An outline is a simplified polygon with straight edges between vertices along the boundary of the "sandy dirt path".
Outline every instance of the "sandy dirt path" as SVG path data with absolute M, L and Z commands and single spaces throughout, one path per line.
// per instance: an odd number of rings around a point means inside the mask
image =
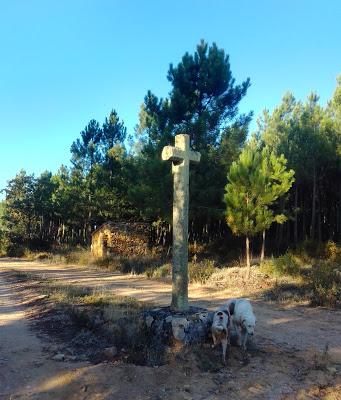
M 129 365 L 119 365 L 114 367 L 110 365 L 94 366 L 85 364 L 65 362 L 61 363 L 51 359 L 51 355 L 44 351 L 44 343 L 30 330 L 25 314 L 25 305 L 19 302 L 14 284 L 7 281 L 6 274 L 13 270 L 25 272 L 42 277 L 59 280 L 65 284 L 82 285 L 100 290 L 109 290 L 119 295 L 133 296 L 140 300 L 153 302 L 160 305 L 169 305 L 171 285 L 157 281 L 149 280 L 143 277 L 109 273 L 85 267 L 43 263 L 9 259 L 0 259 L 0 400 L 29 399 L 49 400 L 56 399 L 117 399 L 141 398 L 145 399 L 174 398 L 170 396 L 148 396 L 160 386 L 159 381 L 168 379 L 167 367 L 160 367 L 156 374 L 154 369 Z M 255 300 L 254 306 L 258 321 L 257 332 L 257 341 L 264 346 L 273 346 L 291 354 L 295 350 L 308 353 L 323 350 L 328 342 L 330 355 L 334 363 L 341 363 L 341 312 L 327 310 L 322 308 L 296 307 L 284 307 Z M 232 294 L 226 291 L 217 291 L 201 286 L 191 286 L 189 291 L 191 304 L 213 309 L 224 302 Z M 140 385 L 132 386 L 131 382 L 138 378 L 139 373 L 143 374 L 145 381 L 145 398 L 137 391 Z M 180 373 L 171 378 L 176 382 L 184 379 Z M 264 393 L 264 397 L 244 397 L 251 398 L 277 399 L 282 397 L 267 397 Z M 175 398 L 192 398 L 185 393 L 184 397 L 174 394 Z M 211 379 L 206 386 L 211 387 Z M 202 383 L 207 378 L 202 377 Z
M 341 362 L 341 311 L 330 310 L 323 308 L 313 308 L 305 306 L 293 306 L 287 307 L 256 300 L 253 302 L 257 320 L 257 336 L 279 345 L 284 349 L 299 350 L 323 350 L 328 343 L 330 353 L 336 362 Z M 112 273 L 90 268 L 60 264 L 52 264 L 9 259 L 0 259 L 0 270 L 16 270 L 36 274 L 40 276 L 56 280 L 73 285 L 85 286 L 100 290 L 109 290 L 118 295 L 135 297 L 140 300 L 153 302 L 158 305 L 169 305 L 171 298 L 171 285 L 166 283 L 148 279 L 140 275 L 135 276 Z M 223 305 L 227 298 L 236 295 L 226 290 L 216 290 L 200 285 L 191 285 L 189 289 L 189 296 L 191 304 L 207 308 L 212 310 L 219 306 Z
M 29 399 L 35 399 L 37 391 L 43 393 L 50 387 L 49 381 L 53 379 L 56 383 L 60 377 L 67 374 L 73 370 L 75 366 L 70 363 L 65 363 L 61 364 L 48 358 L 47 354 L 43 352 L 44 345 L 41 341 L 30 329 L 25 313 L 26 308 L 24 304 L 20 302 L 19 298 L 16 294 L 16 289 L 14 283 L 8 283 L 6 276 L 6 272 L 2 268 L 0 271 L 0 400 Z M 47 399 L 51 399 L 55 398 L 52 390 L 43 397 Z

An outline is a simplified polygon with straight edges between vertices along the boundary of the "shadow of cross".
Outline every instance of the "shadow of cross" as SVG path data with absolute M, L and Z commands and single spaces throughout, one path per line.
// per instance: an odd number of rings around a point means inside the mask
M 172 161 L 172 170 L 174 183 L 173 198 L 173 247 L 172 254 L 173 258 L 172 273 L 172 297 L 171 310 L 183 312 L 189 309 L 188 300 L 188 217 L 189 195 L 189 166 L 190 162 L 199 162 L 201 154 L 190 149 L 190 136 L 186 134 L 180 134 L 175 136 L 175 147 L 171 146 L 164 146 L 162 153 L 162 159 L 166 161 L 168 160 Z

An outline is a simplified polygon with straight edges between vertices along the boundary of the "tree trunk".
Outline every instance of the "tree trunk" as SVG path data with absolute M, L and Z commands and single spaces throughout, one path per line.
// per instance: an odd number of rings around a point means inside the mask
M 43 214 L 41 214 L 40 219 L 40 237 L 42 240 L 43 236 L 43 232 L 44 220 Z
M 250 237 L 246 236 L 246 265 L 247 269 L 246 274 L 246 278 L 249 279 L 250 277 L 251 268 L 250 261 L 250 253 L 249 238 Z
M 90 191 L 89 198 L 89 203 L 88 216 L 86 225 L 85 229 L 86 229 L 85 243 L 90 244 L 91 242 L 91 236 L 92 228 L 91 224 L 92 220 L 92 196 Z
M 289 219 L 286 223 L 286 237 L 287 235 L 286 241 L 287 246 L 289 246 L 291 237 L 291 222 Z
M 313 171 L 313 185 L 312 204 L 312 212 L 310 230 L 310 238 L 313 240 L 315 237 L 315 232 L 316 212 L 316 185 L 316 168 L 314 164 Z
M 260 262 L 262 263 L 264 261 L 265 253 L 265 237 L 266 235 L 265 230 L 263 230 L 262 235 L 262 245 L 261 249 Z
M 294 223 L 294 243 L 295 247 L 297 247 L 298 241 L 298 217 L 297 213 L 298 201 L 298 187 L 296 183 L 295 188 L 295 200 L 294 206 L 295 210 Z
M 339 227 L 338 232 L 338 237 L 340 241 L 341 239 L 341 183 L 339 183 L 339 210 L 338 229 Z
M 322 216 L 321 209 L 321 197 L 319 194 L 318 209 L 318 215 L 317 213 L 318 221 L 317 220 L 318 227 L 317 225 L 318 233 L 318 242 L 321 243 L 322 241 L 322 233 L 321 220 Z
M 284 224 L 280 224 L 278 226 L 279 232 L 278 243 L 277 242 L 278 249 L 282 244 L 283 240 L 283 236 Z M 285 208 L 284 200 L 282 197 L 280 200 L 280 206 L 281 212 L 283 215 L 284 211 L 284 206 Z
M 301 206 L 302 212 L 302 240 L 305 241 L 306 239 L 306 215 L 304 210 L 305 210 L 304 206 L 304 202 L 302 198 L 302 208 Z

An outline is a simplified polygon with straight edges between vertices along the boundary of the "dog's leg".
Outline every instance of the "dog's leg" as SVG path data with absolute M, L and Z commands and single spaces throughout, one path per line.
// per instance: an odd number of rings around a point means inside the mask
M 223 362 L 225 366 L 226 364 L 226 357 L 227 341 L 228 343 L 227 338 L 225 338 L 221 340 L 223 352 Z
M 242 344 L 242 352 L 243 362 L 245 365 L 248 364 L 249 360 L 249 357 L 247 352 L 246 345 L 248 338 L 248 333 L 246 332 L 244 332 Z
M 248 333 L 246 332 L 243 333 L 242 347 L 244 351 L 245 353 L 246 351 L 246 345 L 248 337 Z
M 237 345 L 240 346 L 241 346 L 242 343 L 241 338 L 241 330 L 240 326 L 236 324 L 235 327 L 235 331 L 237 334 Z
M 217 342 L 217 339 L 214 333 L 212 333 L 212 335 L 213 343 L 212 348 L 216 346 Z

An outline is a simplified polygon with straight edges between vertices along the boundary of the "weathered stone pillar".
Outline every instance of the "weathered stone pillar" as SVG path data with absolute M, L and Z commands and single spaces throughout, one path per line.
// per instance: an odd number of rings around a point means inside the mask
M 188 135 L 184 134 L 175 135 L 175 147 L 169 146 L 164 147 L 162 154 L 162 160 L 172 160 L 172 169 L 174 182 L 173 205 L 173 256 L 172 279 L 172 302 L 171 307 L 173 311 L 185 311 L 189 309 L 188 302 L 188 215 L 189 193 L 189 161 L 200 162 L 200 153 L 190 150 L 190 140 Z

